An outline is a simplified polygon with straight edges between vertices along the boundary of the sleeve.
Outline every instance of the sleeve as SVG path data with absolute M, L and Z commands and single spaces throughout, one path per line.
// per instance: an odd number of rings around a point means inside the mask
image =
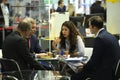
M 97 68 L 98 67 L 100 67 L 101 63 L 100 65 L 100 61 L 103 55 L 106 48 L 105 47 L 101 39 L 100 38 L 96 38 L 94 43 L 93 52 L 91 57 L 87 64 L 85 66 L 85 70 L 89 70 L 87 71 L 92 70 L 93 70 Z
M 30 41 L 31 46 L 30 47 L 30 52 L 32 52 L 33 54 L 33 52 L 37 53 L 46 52 L 44 51 L 43 51 L 39 43 L 39 41 L 36 35 L 32 35 L 34 36 L 31 36 Z
M 80 36 L 76 37 L 78 38 L 78 50 L 79 56 L 84 56 L 85 52 L 85 46 Z
M 61 10 L 59 6 L 56 10 L 56 12 L 60 12 Z
M 18 46 L 17 50 L 18 52 L 16 53 L 20 54 L 26 63 L 29 64 L 32 69 L 35 68 L 33 69 L 40 70 L 45 68 L 41 65 L 35 60 L 34 59 L 31 55 L 29 49 L 27 45 L 27 43 L 25 39 L 20 39 L 17 44 L 17 48 Z
M 35 51 L 33 52 L 37 53 L 46 52 L 44 51 L 43 51 L 39 43 L 39 41 L 36 36 L 36 38 L 35 42 L 36 40 Z
M 66 9 L 66 6 L 64 5 L 63 10 L 65 13 Z

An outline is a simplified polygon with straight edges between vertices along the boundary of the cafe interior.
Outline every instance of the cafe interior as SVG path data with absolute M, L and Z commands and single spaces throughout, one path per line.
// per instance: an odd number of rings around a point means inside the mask
M 116 37 L 120 46 L 120 26 L 119 28 L 120 22 L 119 24 L 120 18 L 118 17 L 120 14 L 119 8 L 120 6 L 120 1 L 118 0 L 63 0 L 63 2 L 66 7 L 66 11 L 62 12 L 58 12 L 56 11 L 58 6 L 58 0 L 6 0 L 6 4 L 8 4 L 9 22 L 8 26 L 5 26 L 0 24 L 0 61 L 1 63 L 2 55 L 2 48 L 3 42 L 9 34 L 16 30 L 17 27 L 21 20 L 27 17 L 28 17 L 32 18 L 36 20 L 37 28 L 35 34 L 37 37 L 39 41 L 39 45 L 41 46 L 43 50 L 48 52 L 51 54 L 47 56 L 42 56 L 41 58 L 35 59 L 46 66 L 46 64 L 52 67 L 52 70 L 48 71 L 49 70 L 45 70 L 33 71 L 33 74 L 35 75 L 31 75 L 33 78 L 29 80 L 70 80 L 71 73 L 72 74 L 76 72 L 76 67 L 71 66 L 72 62 L 76 62 L 75 61 L 79 62 L 79 64 L 77 62 L 74 66 L 82 64 L 82 62 L 87 63 L 89 60 L 92 54 L 94 43 L 95 34 L 91 33 L 88 24 L 88 19 L 93 16 L 97 16 L 104 17 L 104 23 L 104 28 Z M 52 45 L 52 42 L 57 38 L 60 36 L 60 32 L 62 24 L 62 23 L 66 21 L 72 21 L 75 25 L 77 28 L 77 29 L 82 35 L 84 39 L 85 51 L 84 57 L 76 58 L 68 58 L 58 57 L 58 55 L 56 55 L 55 51 Z M 105 15 L 105 17 L 103 13 L 96 13 L 92 14 L 90 11 L 90 6 L 96 1 L 101 1 L 101 5 L 104 9 L 106 11 Z M 69 3 L 70 4 L 72 4 L 74 8 L 75 15 L 70 16 L 69 14 L 71 14 L 67 11 Z M 23 79 L 18 79 L 13 75 L 14 76 L 9 76 L 9 74 L 14 74 L 14 72 L 13 72 L 9 73 L 5 80 L 9 79 L 7 80 L 25 80 Z M 19 65 L 17 65 L 18 69 L 18 74 L 20 74 L 19 77 L 23 78 L 23 75 L 20 70 Z M 61 70 L 61 65 L 59 64 L 62 64 L 62 68 Z M 1 74 L 0 72 L 0 76 L 1 78 Z M 1 64 L 0 67 L 1 69 Z M 90 79 L 85 79 L 88 80 Z

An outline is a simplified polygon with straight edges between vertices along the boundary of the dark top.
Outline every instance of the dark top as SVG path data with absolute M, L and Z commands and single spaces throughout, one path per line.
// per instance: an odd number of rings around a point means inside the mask
M 30 52 L 32 53 L 36 52 L 34 53 L 39 53 L 44 52 L 46 51 L 43 51 L 39 43 L 39 41 L 36 35 L 32 35 L 30 39 Z
M 66 7 L 65 4 L 63 8 L 58 7 L 56 10 L 56 12 L 66 12 Z
M 105 13 L 105 11 L 103 7 L 96 3 L 92 4 L 92 6 L 90 8 L 90 12 L 91 14 L 96 13 Z
M 99 4 L 95 3 L 91 5 L 90 10 L 90 14 L 102 13 L 103 14 L 102 18 L 103 18 L 105 22 L 106 20 L 106 9 L 105 11 L 104 7 L 103 7 Z
M 22 37 L 19 32 L 15 31 L 16 32 L 12 32 L 8 37 L 7 36 L 3 44 L 2 52 L 3 58 L 13 59 L 17 61 L 22 71 L 23 70 L 35 69 L 39 70 L 43 69 L 43 66 L 39 65 L 39 63 L 38 62 L 34 60 L 33 55 L 32 57 L 28 47 L 27 42 L 27 40 Z M 12 65 L 10 64 L 6 64 L 9 66 L 7 66 L 9 70 L 9 67 L 13 68 L 12 67 Z M 11 69 L 14 70 L 14 69 L 15 68 Z
M 91 80 L 114 80 L 115 74 L 114 76 L 115 72 L 115 68 L 117 64 L 118 59 L 120 59 L 120 47 L 117 39 L 112 35 L 105 30 L 101 30 L 103 31 L 100 31 L 99 35 L 95 38 L 93 50 L 92 56 L 91 57 L 87 64 L 85 65 L 82 71 L 82 72 L 79 73 L 71 77 L 73 78 L 70 80 L 86 80 L 84 79 L 88 77 L 91 78 Z

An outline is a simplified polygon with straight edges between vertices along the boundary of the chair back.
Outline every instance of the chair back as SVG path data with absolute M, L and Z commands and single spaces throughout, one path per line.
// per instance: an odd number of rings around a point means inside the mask
M 17 76 L 18 77 L 19 75 L 20 80 L 24 80 L 23 79 L 22 73 L 18 64 L 15 60 L 12 59 L 0 58 L 1 71 L 3 76 L 11 76 L 16 77 Z M 8 65 L 9 64 L 11 65 Z
M 116 67 L 115 74 L 115 80 L 120 80 L 120 59 L 119 59 Z

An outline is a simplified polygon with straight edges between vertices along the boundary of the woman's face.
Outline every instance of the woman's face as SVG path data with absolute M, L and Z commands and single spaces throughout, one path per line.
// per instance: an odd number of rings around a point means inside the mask
M 62 35 L 66 38 L 68 38 L 70 32 L 69 28 L 68 28 L 65 26 L 63 26 L 62 29 Z

